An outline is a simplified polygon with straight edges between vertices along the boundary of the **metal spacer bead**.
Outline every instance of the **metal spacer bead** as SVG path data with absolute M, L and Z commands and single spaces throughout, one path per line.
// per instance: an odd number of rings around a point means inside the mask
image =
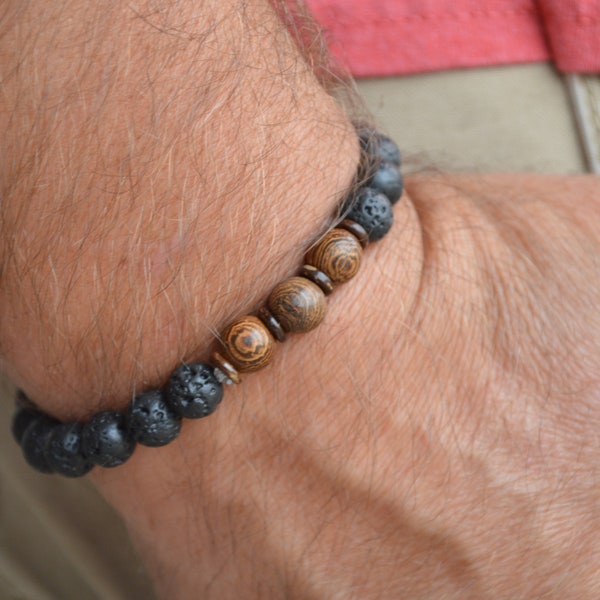
M 218 352 L 213 352 L 210 359 L 211 363 L 215 368 L 214 374 L 219 382 L 229 384 L 233 383 L 238 384 L 241 382 L 241 378 L 238 372 L 233 365 Z

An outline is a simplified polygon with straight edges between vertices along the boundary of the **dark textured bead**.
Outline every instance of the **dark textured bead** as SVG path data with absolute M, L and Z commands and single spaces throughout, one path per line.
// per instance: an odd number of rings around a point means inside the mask
M 317 268 L 311 265 L 304 265 L 300 272 L 300 276 L 307 278 L 318 286 L 326 296 L 332 293 L 334 288 L 332 280 L 324 273 Z
M 278 319 L 285 331 L 290 332 L 307 332 L 318 326 L 322 321 L 326 312 L 326 303 L 325 296 L 320 288 L 310 281 L 302 277 L 292 277 L 277 285 L 270 294 L 267 304 L 273 315 Z
M 390 162 L 382 162 L 377 169 L 368 183 L 368 187 L 376 190 L 386 195 L 392 205 L 396 203 L 402 195 L 403 189 L 403 179 L 398 167 Z
M 167 403 L 160 390 L 152 390 L 143 393 L 134 398 L 130 404 L 128 412 L 128 430 L 129 436 L 142 445 L 154 447 L 166 445 L 175 439 L 181 430 L 181 417 L 175 413 Z
M 284 342 L 286 339 L 285 333 L 281 325 L 277 320 L 271 313 L 267 308 L 263 307 L 256 312 L 258 317 L 269 330 L 276 341 L 280 342 Z
M 238 371 L 243 372 L 250 372 L 260 370 L 269 364 L 273 357 L 274 340 L 267 328 L 257 316 L 243 316 L 230 323 L 220 336 L 226 354 Z
M 369 237 L 367 231 L 359 224 L 349 219 L 343 219 L 337 227 L 345 230 L 351 233 L 358 239 L 363 249 L 366 248 L 369 242 Z
M 48 439 L 54 428 L 60 425 L 58 422 L 43 415 L 38 418 L 34 419 L 24 431 L 21 440 L 21 445 L 24 458 L 28 464 L 41 473 L 52 473 L 53 469 L 48 462 L 45 455 L 45 450 Z
M 362 248 L 357 238 L 346 230 L 335 228 L 330 231 L 316 244 L 309 250 L 305 258 L 306 263 L 315 267 L 327 275 L 334 284 L 340 284 L 349 280 L 359 272 L 362 256 Z
M 45 449 L 45 456 L 48 464 L 55 473 L 68 477 L 79 477 L 84 475 L 92 469 L 93 463 L 85 457 L 82 450 L 81 435 L 84 426 L 80 423 L 70 422 L 72 423 L 62 423 L 55 426 L 48 437 Z
M 360 189 L 352 200 L 351 208 L 347 214 L 348 218 L 358 223 L 368 232 L 370 241 L 376 241 L 384 237 L 388 232 L 393 224 L 394 218 L 391 204 L 389 200 L 385 195 L 367 187 Z
M 389 162 L 399 167 L 401 164 L 401 155 L 398 147 L 395 142 L 388 137 L 368 127 L 361 127 L 358 131 L 362 149 L 370 156 L 372 161 L 377 162 Z
M 181 416 L 187 418 L 200 418 L 211 415 L 223 398 L 223 387 L 214 374 L 214 370 L 210 365 L 203 363 L 182 364 L 173 372 L 169 380 L 167 388 L 167 400 L 172 409 Z
M 227 359 L 217 352 L 213 352 L 211 356 L 211 361 L 215 368 L 215 376 L 221 381 L 227 383 L 233 383 L 237 384 L 241 383 L 241 377 L 236 369 Z
M 376 136 L 376 146 L 375 153 L 382 161 L 391 163 L 398 167 L 401 167 L 401 154 L 399 149 L 395 142 L 385 135 L 378 133 Z
M 32 408 L 25 406 L 18 406 L 13 417 L 11 427 L 11 431 L 16 443 L 21 444 L 24 432 L 31 423 L 42 416 L 42 413 Z
M 113 467 L 123 464 L 132 454 L 135 448 L 135 441 L 129 438 L 126 419 L 123 414 L 115 411 L 103 411 L 95 415 L 84 425 L 82 433 L 82 451 L 94 464 L 104 467 Z

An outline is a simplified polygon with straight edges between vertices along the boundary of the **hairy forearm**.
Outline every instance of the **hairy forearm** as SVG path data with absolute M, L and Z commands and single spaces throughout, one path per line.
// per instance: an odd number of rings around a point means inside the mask
M 83 417 L 99 405 L 120 406 L 137 389 L 159 384 L 178 361 L 206 351 L 214 334 L 231 317 L 252 307 L 282 275 L 295 267 L 308 240 L 324 225 L 355 172 L 358 156 L 357 142 L 348 119 L 318 83 L 267 2 L 178 2 L 166 4 L 64 2 L 12 3 L 5 19 L 7 32 L 2 41 L 4 82 L 0 117 L 8 158 L 3 161 L 1 336 L 3 365 L 36 402 L 60 416 Z

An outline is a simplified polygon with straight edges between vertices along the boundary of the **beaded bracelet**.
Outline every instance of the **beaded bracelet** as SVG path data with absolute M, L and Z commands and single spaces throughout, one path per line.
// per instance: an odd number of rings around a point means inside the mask
M 240 374 L 261 369 L 272 360 L 275 342 L 284 343 L 287 333 L 310 331 L 320 324 L 326 313 L 326 297 L 339 285 L 353 278 L 359 270 L 363 250 L 368 243 L 383 238 L 393 225 L 392 207 L 403 193 L 400 152 L 394 142 L 381 134 L 365 128 L 358 130 L 363 156 L 357 177 L 362 184 L 342 203 L 341 212 L 344 218 L 307 252 L 304 264 L 297 275 L 284 280 L 273 289 L 265 305 L 256 314 L 237 318 L 225 328 L 220 337 L 222 352 L 213 352 L 209 363 L 182 364 L 172 373 L 164 388 L 146 391 L 134 397 L 124 412 L 107 410 L 94 414 L 87 423 L 72 422 L 62 423 L 38 410 L 21 390 L 17 390 L 17 408 L 12 423 L 12 432 L 28 463 L 39 472 L 75 477 L 83 476 L 95 466 L 114 467 L 124 463 L 132 454 L 137 444 L 155 447 L 167 445 L 180 433 L 182 418 L 195 419 L 210 415 L 223 399 L 224 384 L 241 383 Z

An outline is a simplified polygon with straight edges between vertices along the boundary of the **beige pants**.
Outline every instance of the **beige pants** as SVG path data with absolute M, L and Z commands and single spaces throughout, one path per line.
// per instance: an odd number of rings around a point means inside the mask
M 442 170 L 528 170 L 559 173 L 585 173 L 587 163 L 597 170 L 600 144 L 600 84 L 596 78 L 561 78 L 548 65 L 540 65 L 461 71 L 363 82 L 360 87 L 379 123 L 403 148 L 408 167 L 414 169 L 433 166 Z M 12 409 L 12 388 L 5 381 L 0 387 L 0 417 L 4 429 L 0 442 L 0 598 L 36 600 L 49 599 L 150 599 L 153 595 L 140 563 L 133 552 L 122 524 L 86 480 L 76 481 L 35 474 L 24 463 L 8 431 Z

